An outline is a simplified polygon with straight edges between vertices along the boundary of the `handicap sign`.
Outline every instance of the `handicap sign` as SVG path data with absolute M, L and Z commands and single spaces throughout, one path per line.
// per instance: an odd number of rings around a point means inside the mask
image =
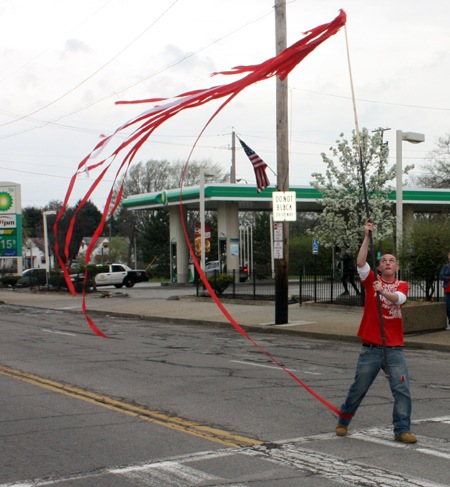
M 318 254 L 319 246 L 319 241 L 314 239 L 312 241 L 312 251 L 313 255 Z

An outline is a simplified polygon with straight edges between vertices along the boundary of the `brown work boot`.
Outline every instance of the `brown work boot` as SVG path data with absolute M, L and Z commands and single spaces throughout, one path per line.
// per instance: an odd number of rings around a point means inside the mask
M 348 427 L 341 425 L 338 421 L 336 428 L 336 432 L 337 436 L 342 436 L 340 437 L 346 436 L 348 431 Z
M 395 440 L 398 441 L 405 443 L 415 443 L 417 442 L 417 438 L 409 432 L 406 432 L 397 437 L 395 437 Z

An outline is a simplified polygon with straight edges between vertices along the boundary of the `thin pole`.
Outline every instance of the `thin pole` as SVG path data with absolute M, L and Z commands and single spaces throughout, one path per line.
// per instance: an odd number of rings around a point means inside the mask
M 244 266 L 245 266 L 247 262 L 247 269 L 251 261 L 250 260 L 249 256 L 250 254 L 250 227 L 248 224 L 247 227 L 246 243 L 247 251 L 247 258 L 245 262 L 244 261 Z
M 236 184 L 236 146 L 235 141 L 236 137 L 234 129 L 233 128 L 232 135 L 232 161 L 230 179 L 230 183 L 234 184 L 235 182 Z
M 272 280 L 275 276 L 275 271 L 274 256 L 273 247 L 274 243 L 273 228 L 273 215 L 271 211 L 270 216 L 270 242 L 271 258 L 271 262 Z
M 361 157 L 361 151 L 360 134 L 356 106 L 356 101 L 355 97 L 353 81 L 351 67 L 349 50 L 349 46 L 347 34 L 347 30 L 346 25 L 344 27 L 346 43 L 347 54 L 349 71 L 351 89 L 352 95 L 353 107 L 355 123 L 357 139 L 358 146 L 360 153 Z M 362 159 L 362 157 L 359 158 Z
M 205 189 L 204 190 L 205 182 L 205 169 L 200 167 L 200 173 L 199 192 L 200 190 L 199 199 L 199 214 L 200 224 L 201 246 L 201 250 L 200 265 L 203 272 L 205 268 L 205 193 L 204 195 Z
M 251 231 L 251 258 L 251 275 L 253 275 L 253 226 L 250 227 Z
M 287 77 L 282 82 L 278 76 L 276 79 L 276 122 L 277 144 L 277 191 L 289 191 L 289 145 L 288 122 L 288 90 Z M 289 259 L 289 222 L 283 221 L 283 255 L 281 259 L 276 259 L 275 266 L 275 324 L 288 324 L 288 281 Z M 276 39 L 276 55 L 286 49 L 287 43 L 286 8 L 286 0 L 275 0 L 275 7 Z
M 362 185 L 365 204 L 366 214 L 367 218 L 370 219 L 370 212 L 368 202 L 364 168 L 362 157 L 362 153 L 356 106 L 356 101 L 354 91 L 351 67 L 347 31 L 346 25 L 344 28 L 345 32 L 346 45 L 351 88 L 355 122 L 356 131 L 359 155 L 359 161 L 362 181 Z M 377 299 L 381 333 L 382 337 L 383 354 L 385 363 L 385 374 L 388 379 L 390 376 L 390 371 L 388 362 L 384 326 L 380 295 L 378 291 L 376 293 Z M 377 280 L 376 264 L 375 249 L 374 249 L 372 232 L 369 232 L 373 271 L 375 280 Z

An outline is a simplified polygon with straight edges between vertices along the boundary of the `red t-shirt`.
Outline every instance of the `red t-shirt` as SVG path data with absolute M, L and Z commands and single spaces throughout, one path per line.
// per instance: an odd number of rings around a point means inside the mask
M 362 283 L 365 289 L 366 293 L 364 312 L 358 333 L 364 343 L 375 344 L 382 345 L 382 340 L 378 305 L 376 293 L 373 288 L 374 277 L 374 273 L 371 269 L 368 277 Z M 386 346 L 403 346 L 403 326 L 401 312 L 401 305 L 393 304 L 384 297 L 380 295 Z M 389 292 L 394 292 L 398 291 L 407 296 L 409 286 L 407 282 L 396 279 L 390 283 L 385 282 L 379 277 L 380 282 L 382 283 L 383 289 Z

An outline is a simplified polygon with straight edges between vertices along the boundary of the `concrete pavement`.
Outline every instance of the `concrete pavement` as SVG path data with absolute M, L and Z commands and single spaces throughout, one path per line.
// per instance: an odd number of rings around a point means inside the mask
M 152 288 L 142 288 L 136 292 L 139 285 L 131 290 L 119 291 L 112 288 L 103 288 L 101 292 L 88 295 L 86 299 L 88 315 L 101 314 L 113 314 L 117 316 L 135 317 L 139 319 L 208 326 L 232 326 L 216 304 L 209 298 L 195 298 L 194 292 L 182 295 L 175 293 L 173 289 L 164 298 L 165 291 L 160 287 L 154 289 L 158 291 L 152 294 Z M 362 308 L 323 305 L 319 306 L 305 304 L 301 307 L 297 304 L 289 304 L 289 324 L 281 325 L 274 325 L 275 307 L 274 302 L 221 299 L 223 305 L 238 324 L 246 330 L 252 330 L 338 340 L 361 341 L 356 336 L 363 312 Z M 37 292 L 26 289 L 14 291 L 10 289 L 0 289 L 0 303 L 63 310 L 73 312 L 81 312 L 82 295 L 72 297 L 69 293 L 55 292 Z M 419 348 L 450 351 L 450 331 L 405 335 L 405 346 L 409 348 Z

